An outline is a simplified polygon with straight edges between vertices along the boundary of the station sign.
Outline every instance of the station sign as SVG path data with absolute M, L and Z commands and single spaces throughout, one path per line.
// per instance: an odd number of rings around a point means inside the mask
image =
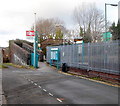
M 26 39 L 31 40 L 33 41 L 35 36 L 35 32 L 33 31 L 26 31 Z
M 35 35 L 34 31 L 26 31 L 26 36 L 35 36 Z

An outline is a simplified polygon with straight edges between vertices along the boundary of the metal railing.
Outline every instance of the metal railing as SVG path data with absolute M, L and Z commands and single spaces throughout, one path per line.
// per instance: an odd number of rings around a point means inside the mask
M 113 41 L 109 42 L 93 43 L 76 44 L 72 45 L 51 46 L 48 46 L 47 49 L 47 62 L 50 63 L 51 53 L 51 48 L 59 48 L 60 52 L 60 66 L 62 66 L 62 63 L 67 63 L 68 66 L 71 67 L 79 68 L 84 69 L 97 71 L 102 72 L 113 74 L 117 74 L 117 76 L 120 72 L 119 71 L 119 59 L 118 57 L 120 49 L 119 50 L 120 42 L 120 41 Z

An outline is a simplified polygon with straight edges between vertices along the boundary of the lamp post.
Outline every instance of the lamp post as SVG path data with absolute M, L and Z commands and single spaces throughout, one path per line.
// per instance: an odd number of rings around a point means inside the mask
M 107 5 L 115 6 L 119 6 L 116 4 L 111 4 L 105 3 L 105 29 L 106 39 L 105 39 L 107 42 Z

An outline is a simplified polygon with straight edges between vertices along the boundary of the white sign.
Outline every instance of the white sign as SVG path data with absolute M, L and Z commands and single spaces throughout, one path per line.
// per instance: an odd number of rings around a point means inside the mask
M 58 48 L 51 48 L 51 50 L 58 50 Z
M 26 31 L 26 39 L 31 40 L 33 40 L 35 35 L 34 31 Z

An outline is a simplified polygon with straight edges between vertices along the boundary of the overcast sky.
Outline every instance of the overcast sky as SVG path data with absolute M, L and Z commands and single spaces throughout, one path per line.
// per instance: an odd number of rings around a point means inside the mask
M 37 18 L 52 18 L 57 17 L 64 21 L 67 28 L 71 29 L 74 28 L 75 24 L 72 18 L 72 15 L 74 8 L 84 2 L 85 3 L 89 3 L 87 2 L 93 3 L 91 2 L 96 3 L 97 7 L 103 11 L 104 13 L 104 7 L 105 3 L 114 3 L 116 4 L 120 1 L 118 0 L 0 0 L 0 46 L 4 47 L 8 46 L 8 42 L 9 40 L 18 38 L 21 39 L 26 39 L 26 30 L 30 30 L 30 29 L 34 22 L 34 15 L 35 11 L 37 14 Z M 118 7 L 113 7 L 108 5 L 107 8 L 107 16 L 109 21 L 112 22 L 117 22 L 118 18 Z

